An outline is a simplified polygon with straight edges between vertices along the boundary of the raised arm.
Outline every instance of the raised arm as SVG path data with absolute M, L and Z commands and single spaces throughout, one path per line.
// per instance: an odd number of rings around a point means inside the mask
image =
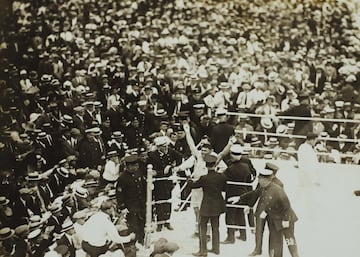
M 194 141 L 191 135 L 190 127 L 188 122 L 186 121 L 183 122 L 183 126 L 185 133 L 186 141 L 190 149 L 192 155 L 195 156 L 196 156 L 197 152 L 196 146 Z

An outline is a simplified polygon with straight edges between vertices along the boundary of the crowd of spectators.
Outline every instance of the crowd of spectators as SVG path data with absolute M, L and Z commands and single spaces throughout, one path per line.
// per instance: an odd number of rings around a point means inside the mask
M 146 155 L 151 149 L 154 137 L 166 135 L 176 149 L 185 140 L 180 120 L 190 120 L 192 134 L 197 144 L 207 136 L 218 154 L 228 142 L 229 137 L 215 137 L 214 128 L 223 121 L 231 127 L 236 139 L 247 149 L 251 146 L 259 148 L 249 150 L 250 157 L 297 158 L 294 154 L 280 151 L 295 148 L 301 143 L 289 136 L 271 137 L 262 134 L 252 135 L 249 131 L 304 135 L 313 130 L 321 139 L 317 147 L 319 152 L 338 153 L 335 157 L 322 156 L 322 161 L 359 163 L 359 156 L 343 157 L 339 153 L 360 154 L 360 122 L 300 121 L 279 119 L 275 115 L 333 118 L 359 121 L 360 105 L 360 46 L 359 29 L 356 18 L 355 5 L 339 1 L 283 1 L 279 0 L 233 1 L 190 1 L 186 0 L 162 1 L 149 0 L 121 1 L 88 0 L 84 1 L 45 0 L 29 1 L 14 1 L 1 18 L 0 71 L 0 163 L 2 185 L 1 194 L 13 203 L 22 194 L 31 194 L 27 183 L 38 179 L 28 177 L 36 172 L 50 181 L 70 177 L 81 178 L 89 187 L 101 177 L 109 152 L 117 150 L 119 159 L 132 152 Z M 56 195 L 62 195 L 64 190 L 71 191 L 65 179 Z M 17 222 L 1 220 L 1 225 L 14 228 Z M 247 116 L 246 113 L 267 115 L 261 118 Z M 225 111 L 243 114 L 223 116 Z M 340 141 L 327 141 L 327 137 L 338 138 Z M 48 211 L 46 205 L 38 214 Z

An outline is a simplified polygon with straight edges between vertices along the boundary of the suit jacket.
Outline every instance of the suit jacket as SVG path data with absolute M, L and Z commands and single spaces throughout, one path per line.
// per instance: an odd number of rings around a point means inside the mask
M 84 137 L 79 143 L 79 149 L 78 147 L 79 154 L 78 161 L 77 159 L 77 164 L 79 168 L 83 168 L 88 167 L 93 168 L 97 168 L 98 165 L 101 164 L 101 158 L 102 154 L 99 143 L 94 141 L 90 141 L 87 137 Z
M 201 203 L 200 210 L 200 216 L 218 216 L 222 213 L 224 213 L 226 208 L 225 205 L 225 201 L 222 195 L 222 191 L 226 190 L 225 189 L 226 183 L 226 177 L 224 174 L 213 171 L 209 171 L 207 175 L 201 176 L 198 181 L 192 182 L 190 179 L 190 186 L 193 188 L 203 188 L 203 199 Z
M 91 128 L 92 126 L 92 122 L 95 121 L 96 121 L 94 116 L 91 114 L 86 110 L 84 115 L 84 119 L 85 127 L 87 128 Z
M 307 117 L 311 117 L 311 113 L 309 108 L 308 106 L 304 104 L 300 104 L 299 106 L 296 106 L 288 110 L 281 114 L 281 115 L 286 116 L 292 116 Z M 293 132 L 294 135 L 307 135 L 308 132 L 312 131 L 312 122 L 310 121 L 304 120 L 295 120 L 295 126 Z
M 80 116 L 75 115 L 73 117 L 73 127 L 79 129 L 82 135 L 83 134 L 84 136 L 85 132 L 85 127 L 86 129 L 85 121 L 78 117 Z
M 182 160 L 182 155 L 178 152 L 172 149 L 168 149 L 168 153 L 163 154 L 158 151 L 151 152 L 149 153 L 148 164 L 152 164 L 153 168 L 156 173 L 155 177 L 160 178 L 169 177 L 173 173 L 169 172 L 166 175 L 164 172 L 165 166 L 170 165 L 174 166 L 180 164 Z M 171 198 L 171 192 L 173 188 L 173 182 L 169 180 L 161 180 L 159 181 L 155 181 L 154 186 L 154 196 L 156 200 L 165 200 Z
M 234 161 L 224 172 L 224 173 L 228 181 L 236 182 L 251 183 L 252 180 L 251 171 L 248 165 L 240 161 Z M 233 196 L 242 195 L 242 194 L 252 190 L 252 186 L 236 185 L 228 184 L 227 183 L 225 193 L 226 191 L 226 199 Z
M 211 137 L 210 137 L 214 151 L 219 154 L 224 148 L 227 144 L 230 137 L 234 134 L 234 130 L 233 126 L 224 122 L 223 122 L 216 125 L 212 128 Z

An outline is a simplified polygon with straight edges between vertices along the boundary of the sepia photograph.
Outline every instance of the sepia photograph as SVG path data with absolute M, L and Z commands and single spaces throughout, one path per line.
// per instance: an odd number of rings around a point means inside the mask
M 0 0 L 0 257 L 248 257 L 360 257 L 360 0 Z

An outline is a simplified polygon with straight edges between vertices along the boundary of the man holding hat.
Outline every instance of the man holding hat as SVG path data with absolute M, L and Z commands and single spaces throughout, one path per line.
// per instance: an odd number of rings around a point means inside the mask
M 207 154 L 204 158 L 205 163 L 208 170 L 208 174 L 202 176 L 196 181 L 189 180 L 190 186 L 193 188 L 202 188 L 204 193 L 200 208 L 200 214 L 199 231 L 200 233 L 199 252 L 193 253 L 194 256 L 207 256 L 207 224 L 210 221 L 212 229 L 212 249 L 209 251 L 216 254 L 220 254 L 219 215 L 225 212 L 225 201 L 221 192 L 225 190 L 226 180 L 226 176 L 222 173 L 216 172 L 216 163 L 217 157 L 211 154 Z
M 283 257 L 283 238 L 284 236 L 292 257 L 299 257 L 296 241 L 294 235 L 294 224 L 298 219 L 290 204 L 289 200 L 283 188 L 274 182 L 274 172 L 267 166 L 266 168 L 259 171 L 259 186 L 255 190 L 240 196 L 229 198 L 228 201 L 234 203 L 238 202 L 239 203 L 248 204 L 249 206 L 253 206 L 259 197 L 259 200 L 255 214 L 257 216 L 261 219 L 267 219 L 269 230 L 269 255 L 276 257 Z M 261 255 L 261 249 L 257 248 L 249 256 Z M 261 228 L 261 224 L 257 222 L 256 226 Z M 258 237 L 259 233 L 255 236 Z M 259 244 L 257 247 L 261 247 Z
M 144 232 L 146 213 L 145 214 L 146 206 L 146 175 L 145 171 L 140 169 L 138 155 L 136 154 L 132 154 L 124 158 L 126 165 L 125 172 L 121 174 L 121 175 L 117 181 L 116 188 L 116 196 L 118 208 L 124 213 L 126 213 L 126 218 L 127 222 L 128 230 L 136 234 L 136 239 L 140 244 L 144 243 L 145 232 Z
M 168 137 L 164 136 L 154 138 L 154 142 L 156 146 L 156 150 L 149 153 L 148 163 L 153 165 L 153 168 L 155 172 L 155 178 L 169 178 L 172 174 L 172 169 L 176 166 L 180 164 L 182 160 L 182 155 L 178 152 L 176 150 L 170 149 L 168 145 L 169 141 Z M 154 186 L 154 197 L 155 201 L 163 200 L 167 200 L 171 199 L 172 195 L 173 183 L 170 179 L 155 181 Z M 167 203 L 155 204 L 156 210 L 157 221 L 164 224 L 164 226 L 170 230 L 174 230 L 173 229 L 169 222 L 172 208 L 171 207 L 171 202 Z M 158 224 L 157 230 L 161 231 L 163 224 Z
M 241 161 L 243 150 L 241 144 L 235 144 L 230 147 L 230 155 L 232 163 L 224 172 L 225 175 L 228 181 L 234 182 L 251 183 L 252 181 L 252 173 L 250 167 L 245 163 Z M 226 225 L 235 226 L 246 226 L 243 208 L 228 207 L 226 210 L 226 218 L 225 216 Z M 226 191 L 226 200 L 233 196 L 237 195 L 241 195 L 247 192 L 252 190 L 252 187 L 250 186 L 227 184 Z M 232 227 L 227 227 L 227 239 L 222 243 L 227 244 L 231 244 L 235 243 L 235 239 L 234 235 L 236 229 Z M 246 231 L 243 227 L 240 230 L 240 238 L 242 241 L 246 241 Z

